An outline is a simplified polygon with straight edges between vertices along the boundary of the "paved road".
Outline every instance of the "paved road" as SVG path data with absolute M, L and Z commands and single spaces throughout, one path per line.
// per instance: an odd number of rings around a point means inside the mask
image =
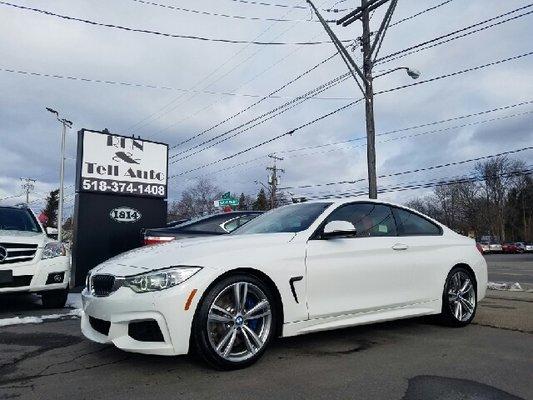
M 485 256 L 488 265 L 489 281 L 496 282 L 518 282 L 527 286 L 533 286 L 533 253 L 527 253 L 523 254 L 490 254 Z
M 129 354 L 110 346 L 87 342 L 79 332 L 79 320 L 70 318 L 37 324 L 0 327 L 0 399 L 181 399 L 316 399 L 351 399 L 460 400 L 533 399 L 533 293 L 520 293 L 489 291 L 489 297 L 480 303 L 474 324 L 461 329 L 443 327 L 426 318 L 406 320 L 277 340 L 259 363 L 245 370 L 229 372 L 219 372 L 207 368 L 192 357 L 163 357 Z M 20 298 L 10 297 L 10 304 L 0 300 L 0 318 L 42 314 L 34 297 L 27 296 Z M 487 256 L 492 274 L 499 264 L 513 273 L 529 271 L 519 266 L 525 261 L 516 256 L 493 255 Z

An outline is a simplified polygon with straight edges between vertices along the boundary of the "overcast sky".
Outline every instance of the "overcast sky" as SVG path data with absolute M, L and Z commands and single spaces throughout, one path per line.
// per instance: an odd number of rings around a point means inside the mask
M 34 209 L 42 208 L 42 200 L 50 190 L 58 187 L 60 125 L 44 107 L 58 109 L 62 115 L 75 123 L 67 140 L 67 207 L 73 204 L 76 134 L 80 128 L 107 129 L 116 134 L 137 135 L 174 145 L 217 124 L 257 101 L 257 96 L 266 95 L 334 53 L 333 44 L 261 46 L 165 37 L 90 25 L 0 5 L 0 68 L 56 75 L 169 87 L 174 90 L 138 87 L 34 76 L 0 71 L 0 199 L 22 193 L 19 177 L 33 177 L 37 182 L 31 197 Z M 327 35 L 308 9 L 248 4 L 237 0 L 157 0 L 157 4 L 230 15 L 291 20 L 286 22 L 229 18 L 171 9 L 137 0 L 69 0 L 29 1 L 11 0 L 13 3 L 98 22 L 176 34 L 249 41 L 301 42 L 327 40 Z M 364 105 L 359 104 L 283 138 L 231 159 L 169 180 L 170 199 L 177 199 L 181 191 L 205 173 L 224 190 L 255 194 L 259 187 L 254 181 L 266 182 L 268 157 L 233 168 L 237 164 L 276 152 L 285 159 L 277 164 L 286 170 L 281 179 L 282 187 L 362 178 L 366 176 L 366 150 L 363 141 L 296 152 L 285 151 L 357 138 L 364 134 Z M 380 133 L 533 100 L 532 55 L 483 69 L 377 96 L 375 100 L 376 130 Z M 531 104 L 429 127 L 395 133 L 377 139 L 378 174 L 385 174 L 523 148 L 533 143 Z M 420 70 L 422 80 L 530 52 L 533 33 L 532 14 L 377 67 L 379 71 L 405 65 Z M 179 174 L 244 149 L 292 129 L 361 97 L 354 80 L 349 79 L 283 114 L 203 152 L 170 165 L 169 175 Z M 390 28 L 380 53 L 385 55 L 529 4 L 523 0 L 455 0 L 437 9 Z M 338 56 L 278 93 L 282 98 L 269 99 L 190 142 L 171 151 L 171 155 L 253 119 L 347 71 Z M 379 180 L 381 186 L 467 174 L 473 165 L 469 164 Z M 439 0 L 399 0 L 394 21 L 443 2 Z M 375 92 L 414 82 L 401 70 L 375 80 Z M 331 192 L 365 188 L 365 181 L 357 184 L 291 190 L 294 194 Z M 360 23 L 344 28 L 333 27 L 341 39 L 354 39 L 361 35 Z M 423 190 L 384 194 L 382 198 L 401 202 L 425 194 Z M 464 124 L 471 125 L 410 138 L 401 137 Z M 305 1 L 268 0 L 274 4 L 305 5 Z M 531 150 L 512 156 L 531 163 Z M 315 1 L 322 9 L 332 6 L 335 1 Z M 344 1 L 336 6 L 353 8 L 357 1 Z M 376 30 L 382 11 L 374 14 L 372 24 Z M 21 197 L 2 201 L 1 204 L 19 202 Z M 342 15 L 323 12 L 329 20 Z M 478 122 L 513 115 L 497 121 Z M 352 52 L 360 61 L 360 50 Z M 177 89 L 194 90 L 203 92 L 184 92 Z

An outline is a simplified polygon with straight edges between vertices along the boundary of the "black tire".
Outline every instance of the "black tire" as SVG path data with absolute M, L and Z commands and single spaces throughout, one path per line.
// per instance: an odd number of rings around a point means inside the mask
M 68 293 L 68 289 L 61 289 L 59 290 L 54 290 L 43 292 L 41 295 L 42 303 L 44 308 L 50 308 L 48 309 L 57 308 L 63 308 L 66 304 Z
M 440 316 L 440 321 L 449 326 L 456 327 L 463 327 L 471 323 L 475 316 L 477 308 L 477 286 L 475 278 L 469 270 L 463 267 L 454 267 L 448 274 L 444 287 L 442 298 L 442 310 Z M 461 300 L 456 300 L 455 303 L 459 302 L 461 309 L 466 310 L 470 315 L 467 317 L 463 315 L 461 319 L 457 317 L 454 305 L 450 299 L 451 296 L 450 291 L 454 291 L 454 285 L 453 278 L 458 274 L 470 280 L 472 287 L 471 295 L 473 302 L 473 311 L 469 311 L 464 307 L 465 303 Z M 468 304 L 472 303 L 470 300 Z
M 196 354 L 200 356 L 206 363 L 215 368 L 221 370 L 231 370 L 244 368 L 253 364 L 259 360 L 268 346 L 276 332 L 277 317 L 276 310 L 276 299 L 269 286 L 253 276 L 245 274 L 240 274 L 225 278 L 218 282 L 205 294 L 197 308 L 191 332 L 191 343 Z M 208 316 L 212 305 L 225 290 L 229 290 L 229 287 L 238 283 L 246 283 L 256 287 L 263 293 L 268 301 L 271 314 L 269 325 L 268 323 L 269 331 L 263 342 L 263 346 L 247 359 L 238 361 L 226 359 L 213 348 L 208 329 Z M 232 323 L 232 327 L 238 330 L 242 337 L 244 328 L 237 328 L 236 323 Z M 222 329 L 233 329 L 228 327 L 231 323 L 227 323 Z M 242 323 L 249 324 L 249 321 Z

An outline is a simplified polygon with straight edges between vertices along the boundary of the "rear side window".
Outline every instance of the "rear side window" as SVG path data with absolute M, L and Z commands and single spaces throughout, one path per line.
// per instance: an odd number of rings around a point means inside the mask
M 336 221 L 347 221 L 354 225 L 356 229 L 356 237 L 362 237 L 389 236 L 396 236 L 397 230 L 394 218 L 390 207 L 381 204 L 367 203 L 355 203 L 340 207 L 336 210 L 327 218 L 327 222 Z
M 219 216 L 211 218 L 206 220 L 195 223 L 190 224 L 189 226 L 184 226 L 181 228 L 185 231 L 199 232 L 218 233 L 227 233 L 220 225 L 225 222 L 229 218 L 226 216 Z
M 440 227 L 428 220 L 416 214 L 406 210 L 398 208 L 394 208 L 394 213 L 398 226 L 399 234 L 403 236 L 416 236 L 441 235 L 442 231 Z

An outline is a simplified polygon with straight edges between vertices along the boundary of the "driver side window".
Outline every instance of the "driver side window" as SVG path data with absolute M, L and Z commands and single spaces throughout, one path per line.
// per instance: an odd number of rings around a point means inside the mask
M 391 236 L 397 236 L 397 230 L 394 218 L 390 207 L 381 204 L 367 203 L 356 203 L 343 206 L 334 211 L 327 219 L 327 222 L 336 221 L 347 221 L 356 227 L 356 237 L 362 237 Z

